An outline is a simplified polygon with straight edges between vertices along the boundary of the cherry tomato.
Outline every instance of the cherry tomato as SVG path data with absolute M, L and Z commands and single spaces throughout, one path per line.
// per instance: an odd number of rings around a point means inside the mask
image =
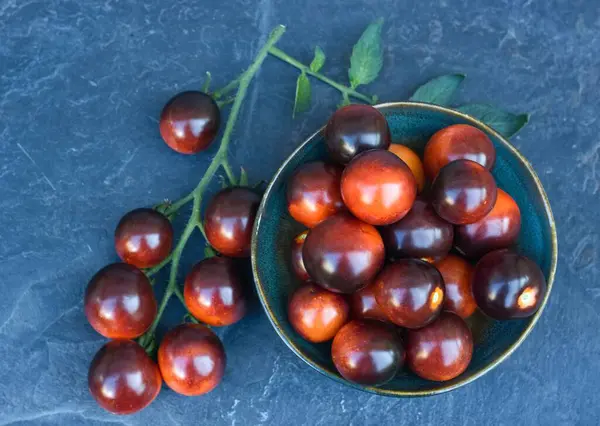
M 340 183 L 343 169 L 339 166 L 318 161 L 305 164 L 298 168 L 291 178 L 287 188 L 287 194 L 288 210 L 293 218 L 307 227 L 312 228 L 334 214 L 344 209 L 340 188 Z
M 204 226 L 207 238 L 211 246 L 224 255 L 232 257 L 248 257 L 250 253 L 251 235 L 255 217 L 261 199 L 252 189 L 238 187 L 224 189 L 215 195 L 206 208 Z
M 140 336 L 149 328 L 157 314 L 157 305 L 150 282 L 144 273 L 132 265 L 121 263 L 116 263 L 107 266 L 94 275 L 87 287 L 84 300 L 84 309 L 88 320 L 96 331 L 107 338 L 122 339 L 132 339 Z
M 407 347 L 407 362 L 412 371 L 422 378 L 435 381 L 445 381 L 450 380 L 458 376 L 466 370 L 471 360 L 473 352 L 473 340 L 471 332 L 465 321 L 457 315 L 451 312 L 442 312 L 438 319 L 425 327 L 415 330 L 408 330 Z
M 165 383 L 175 392 L 188 396 L 200 395 L 210 392 L 221 382 L 226 367 L 226 355 L 220 339 L 207 326 L 196 324 L 181 324 L 168 332 L 164 337 L 159 347 L 158 354 L 158 363 Z
M 146 208 L 140 208 L 127 213 L 120 221 L 115 232 L 115 246 L 117 253 L 122 260 L 139 268 L 146 268 L 155 266 L 165 259 L 171 251 L 173 239 L 173 230 L 170 222 L 165 216 L 154 210 Z
M 288 317 L 294 329 L 305 339 L 312 342 L 323 342 L 333 339 L 336 334 L 343 325 L 347 322 L 349 315 L 349 308 L 347 300 L 342 295 L 331 292 L 320 287 L 312 283 L 307 283 L 296 290 L 292 296 L 289 304 L 288 313 Z
M 158 366 L 149 358 L 141 346 L 130 340 L 115 340 L 107 343 L 96 354 L 89 368 L 88 379 L 89 391 L 98 404 L 107 411 L 116 414 L 130 414 L 140 411 L 151 403 L 160 392 L 162 381 Z
M 325 136 L 326 146 L 330 156 L 336 163 L 347 164 L 354 157 L 362 152 L 373 149 L 387 149 L 391 142 L 391 134 L 385 116 L 375 108 L 369 105 L 348 105 L 336 111 L 331 117 L 325 129 Z
M 232 259 L 221 257 L 211 257 L 200 262 L 194 266 L 185 279 L 184 292 L 185 304 L 192 315 L 203 323 L 213 326 L 223 326 L 230 325 L 240 320 L 246 314 L 246 301 L 239 274 Z
M 207 94 L 197 91 L 187 91 L 175 95 L 164 107 L 161 114 L 159 128 L 162 137 L 169 147 L 182 154 L 193 154 L 207 149 L 217 134 L 220 123 L 220 111 L 214 100 Z
M 478 163 L 490 171 L 495 163 L 496 155 L 495 147 L 487 135 L 482 131 L 472 126 L 464 124 L 455 124 L 447 127 L 435 133 L 430 139 L 426 145 L 424 153 L 424 166 L 429 179 L 434 180 L 441 169 L 448 164 L 457 160 L 470 160 Z

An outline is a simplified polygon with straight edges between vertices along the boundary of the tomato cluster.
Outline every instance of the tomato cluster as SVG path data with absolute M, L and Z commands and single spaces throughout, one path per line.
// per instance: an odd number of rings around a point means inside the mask
M 209 392 L 219 384 L 224 374 L 226 362 L 225 348 L 219 338 L 208 326 L 226 326 L 238 322 L 246 313 L 246 289 L 235 258 L 249 257 L 251 231 L 260 197 L 250 188 L 233 187 L 224 189 L 215 195 L 208 204 L 204 218 L 203 225 L 208 242 L 220 255 L 199 261 L 188 273 L 184 281 L 183 294 L 186 308 L 196 321 L 179 325 L 167 332 L 158 346 L 156 361 L 152 350 L 153 332 L 158 320 L 157 303 L 149 277 L 151 269 L 167 261 L 173 250 L 174 232 L 168 216 L 154 209 L 140 208 L 125 214 L 117 226 L 114 240 L 116 252 L 123 262 L 105 266 L 90 281 L 85 293 L 84 308 L 88 321 L 97 332 L 111 340 L 98 351 L 90 366 L 88 380 L 90 392 L 100 406 L 115 414 L 128 414 L 137 412 L 151 403 L 160 391 L 163 380 L 174 391 L 184 395 L 199 395 Z M 161 115 L 160 132 L 166 143 L 177 152 L 189 154 L 206 149 L 214 139 L 219 127 L 219 109 L 210 96 L 200 92 L 185 92 L 176 96 L 166 104 Z
M 453 125 L 436 132 L 426 144 L 423 160 L 408 147 L 393 143 L 386 119 L 377 109 L 369 106 L 350 105 L 335 112 L 326 126 L 325 142 L 331 161 L 304 164 L 295 171 L 288 184 L 287 194 L 289 215 L 308 228 L 292 240 L 291 267 L 301 284 L 291 295 L 288 312 L 290 322 L 299 335 L 311 342 L 332 341 L 331 356 L 338 371 L 347 380 L 368 385 L 380 385 L 392 379 L 405 364 L 416 374 L 425 379 L 443 381 L 455 378 L 468 368 L 475 344 L 466 319 L 478 309 L 494 319 L 522 318 L 532 315 L 539 308 L 546 290 L 546 283 L 540 268 L 532 261 L 513 250 L 521 228 L 520 208 L 510 195 L 498 188 L 491 173 L 496 157 L 495 147 L 485 133 L 470 125 Z

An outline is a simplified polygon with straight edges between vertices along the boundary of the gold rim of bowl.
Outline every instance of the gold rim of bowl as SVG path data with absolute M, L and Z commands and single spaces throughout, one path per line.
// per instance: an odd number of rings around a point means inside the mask
M 385 396 L 407 397 L 430 396 L 454 390 L 475 380 L 491 370 L 507 358 L 516 350 L 529 334 L 539 319 L 546 305 L 552 289 L 557 266 L 558 243 L 555 222 L 548 198 L 539 178 L 528 160 L 505 138 L 496 131 L 482 122 L 470 116 L 448 108 L 431 104 L 415 102 L 390 102 L 373 106 L 382 111 L 400 108 L 414 108 L 440 112 L 457 117 L 474 124 L 492 135 L 512 153 L 522 164 L 532 177 L 544 203 L 544 209 L 550 226 L 552 247 L 550 271 L 547 282 L 547 291 L 539 309 L 530 319 L 529 323 L 515 342 L 483 368 L 470 374 L 459 375 L 459 380 L 447 385 L 441 384 L 434 389 L 409 391 L 397 390 L 389 390 L 371 386 L 364 386 L 350 382 L 344 379 L 335 371 L 313 360 L 299 347 L 295 344 L 282 328 L 279 321 L 273 312 L 264 291 L 263 285 L 259 277 L 256 256 L 258 240 L 257 235 L 263 216 L 266 203 L 279 176 L 293 158 L 309 143 L 323 132 L 324 126 L 309 137 L 292 152 L 279 168 L 269 183 L 257 212 L 252 236 L 251 251 L 252 272 L 261 303 L 271 323 L 281 338 L 292 351 L 305 362 L 322 374 L 339 382 L 361 390 Z

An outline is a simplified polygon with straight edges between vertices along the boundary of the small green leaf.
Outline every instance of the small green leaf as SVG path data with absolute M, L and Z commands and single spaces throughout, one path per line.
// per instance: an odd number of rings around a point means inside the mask
M 217 254 L 216 252 L 211 246 L 207 245 L 204 250 L 204 254 L 205 258 L 208 258 L 213 257 Z
M 239 186 L 245 187 L 248 186 L 248 176 L 246 171 L 242 166 L 240 175 Z
M 202 90 L 204 93 L 208 93 L 211 81 L 211 73 L 207 71 L 206 73 L 206 77 Z
M 409 100 L 419 102 L 426 102 L 439 105 L 449 105 L 454 94 L 466 76 L 463 74 L 448 74 L 433 79 L 418 88 Z
M 381 34 L 383 23 L 383 19 L 379 19 L 369 25 L 353 48 L 351 59 L 351 65 L 348 73 L 352 89 L 360 85 L 368 84 L 376 79 L 383 65 L 383 51 L 382 47 Z
M 326 58 L 323 50 L 318 46 L 316 46 L 315 49 L 315 55 L 310 65 L 310 70 L 314 72 L 318 72 L 323 67 Z
M 486 104 L 471 104 L 467 105 L 464 105 L 458 108 L 459 111 L 478 119 L 491 127 L 506 137 L 510 137 L 514 135 L 528 123 L 529 119 L 529 114 L 515 114 L 501 110 L 493 106 Z
M 310 82 L 308 78 L 304 72 L 299 75 L 297 82 L 293 115 L 294 118 L 298 113 L 301 113 L 309 109 L 311 100 L 311 89 Z

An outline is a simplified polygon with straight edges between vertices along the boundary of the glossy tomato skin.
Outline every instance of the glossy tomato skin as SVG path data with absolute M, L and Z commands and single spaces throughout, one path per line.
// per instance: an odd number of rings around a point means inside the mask
M 326 146 L 332 160 L 340 164 L 347 164 L 359 153 L 373 149 L 388 149 L 391 142 L 391 134 L 385 116 L 372 106 L 355 104 L 346 106 L 336 111 L 332 116 L 326 126 L 325 135 Z
M 397 333 L 390 324 L 385 324 L 379 321 L 369 320 L 353 320 L 342 327 L 333 340 L 332 349 L 332 358 L 337 370 L 346 380 L 365 385 L 381 385 L 393 379 L 404 363 L 405 353 L 402 343 Z
M 215 138 L 220 125 L 220 111 L 214 100 L 205 93 L 197 91 L 186 91 L 178 94 L 168 101 L 161 113 L 159 127 L 162 138 L 169 147 L 182 154 L 193 154 L 207 149 Z
M 473 350 L 473 340 L 471 332 L 465 321 L 457 315 L 451 312 L 442 312 L 438 319 L 425 327 L 415 330 L 409 330 L 407 337 L 407 363 L 411 370 L 424 379 L 436 381 L 445 381 L 453 379 L 463 373 L 467 368 L 472 358 Z
M 304 244 L 303 253 L 303 261 L 308 273 L 317 284 L 331 291 L 342 293 L 352 293 L 365 286 L 373 280 L 383 265 L 385 258 L 385 251 L 382 239 L 375 227 L 360 221 L 347 213 L 338 213 L 311 230 Z
M 115 263 L 105 267 L 95 274 L 89 283 L 84 296 L 84 309 L 87 319 L 95 330 L 105 337 L 116 339 L 131 339 L 141 336 L 151 325 L 157 315 L 157 304 L 150 282 L 144 273 L 132 265 L 121 263 Z
M 184 298 L 186 306 L 192 315 L 201 322 L 213 326 L 224 326 L 234 324 L 243 318 L 247 310 L 246 298 L 240 275 L 233 260 L 229 258 L 215 256 L 203 260 L 195 265 L 187 275 L 184 286 Z
M 468 257 L 473 258 L 478 258 L 493 250 L 510 247 L 516 243 L 521 229 L 521 216 L 519 207 L 513 198 L 503 190 L 498 189 L 496 201 L 491 211 L 483 218 L 476 222 L 469 224 L 456 227 L 456 246 L 458 250 Z
M 260 196 L 250 188 L 234 187 L 224 189 L 217 193 L 208 204 L 204 218 L 204 227 L 207 239 L 211 246 L 224 255 L 231 257 L 250 257 L 251 235 L 255 217 L 260 201 Z
M 331 292 L 320 287 L 312 283 L 307 283 L 296 290 L 290 300 L 288 307 L 288 318 L 294 329 L 305 339 L 313 343 L 324 342 L 333 339 L 336 334 L 343 325 L 348 321 L 349 315 L 349 306 L 347 300 L 343 295 Z
M 457 160 L 470 160 L 478 163 L 490 171 L 495 164 L 496 154 L 495 148 L 492 142 L 484 132 L 472 126 L 464 124 L 455 124 L 447 127 L 435 133 L 430 139 L 426 145 L 424 153 L 424 165 L 426 173 L 430 180 L 434 180 L 441 169 L 448 164 Z
M 350 295 L 350 299 L 351 315 L 353 319 L 373 319 L 385 322 L 390 322 L 387 316 L 376 300 L 375 294 L 376 286 L 376 282 L 373 282 L 360 290 Z
M 405 162 L 412 172 L 416 182 L 418 191 L 420 194 L 424 189 L 426 181 L 424 169 L 422 162 L 418 155 L 414 151 L 407 147 L 403 145 L 399 144 L 391 144 L 388 150 L 398 156 L 401 160 Z
M 291 253 L 291 260 L 292 268 L 297 278 L 303 281 L 307 281 L 311 279 L 308 273 L 305 268 L 302 256 L 302 252 L 304 245 L 305 240 L 308 234 L 308 231 L 303 231 L 294 238 L 292 242 Z
M 89 368 L 88 380 L 89 391 L 98 404 L 104 409 L 115 414 L 130 414 L 140 411 L 151 403 L 160 392 L 162 381 L 158 366 L 152 361 L 141 347 L 136 342 L 129 340 L 113 340 L 104 345 L 96 354 Z
M 117 253 L 122 260 L 139 268 L 147 268 L 155 266 L 164 260 L 169 254 L 172 248 L 173 236 L 173 229 L 168 219 L 162 214 L 152 209 L 144 208 L 140 208 L 127 213 L 120 221 L 115 232 L 115 246 Z
M 464 259 L 453 254 L 450 254 L 434 264 L 442 276 L 445 284 L 445 290 L 444 310 L 452 311 L 461 317 L 466 318 L 472 315 L 475 311 L 477 307 L 472 290 L 472 280 L 474 268 L 471 264 Z
M 433 183 L 431 190 L 431 199 L 433 207 L 441 218 L 453 224 L 462 225 L 476 222 L 484 218 L 493 209 L 497 196 L 497 188 L 494 178 L 488 170 L 479 164 L 469 160 L 457 160 L 443 167 Z
M 307 227 L 312 228 L 336 213 L 345 209 L 340 192 L 340 184 L 343 168 L 338 165 L 317 161 L 302 165 L 293 174 L 287 187 L 287 194 L 288 210 L 293 218 Z
M 501 249 L 489 253 L 482 257 L 476 265 L 473 280 L 473 293 L 478 306 L 487 316 L 500 320 L 526 318 L 536 313 L 543 301 L 547 288 L 546 280 L 539 266 L 530 259 L 511 250 Z
M 353 215 L 367 223 L 374 225 L 386 225 L 398 221 L 406 215 L 413 205 L 417 192 L 416 182 L 413 174 L 408 166 L 394 154 L 385 150 L 371 150 L 355 157 L 346 167 L 342 175 L 341 186 L 342 199 Z
M 412 208 L 406 216 L 397 222 L 379 228 L 389 257 L 395 259 L 406 257 L 427 258 L 436 259 L 445 257 L 452 248 L 454 234 L 454 229 L 453 225 L 439 217 L 429 202 L 424 197 L 417 197 Z
M 168 332 L 164 337 L 159 347 L 158 354 L 158 361 L 161 373 L 165 382 L 172 390 L 183 395 L 190 396 L 202 395 L 211 391 L 221 382 L 226 366 L 226 357 L 223 345 L 217 335 L 204 325 L 187 323 L 179 325 Z
M 417 259 L 400 259 L 386 266 L 376 278 L 375 296 L 378 303 L 390 320 L 397 325 L 411 329 L 423 327 L 436 319 L 439 315 L 443 306 L 445 291 L 444 283 L 441 275 L 433 265 Z

